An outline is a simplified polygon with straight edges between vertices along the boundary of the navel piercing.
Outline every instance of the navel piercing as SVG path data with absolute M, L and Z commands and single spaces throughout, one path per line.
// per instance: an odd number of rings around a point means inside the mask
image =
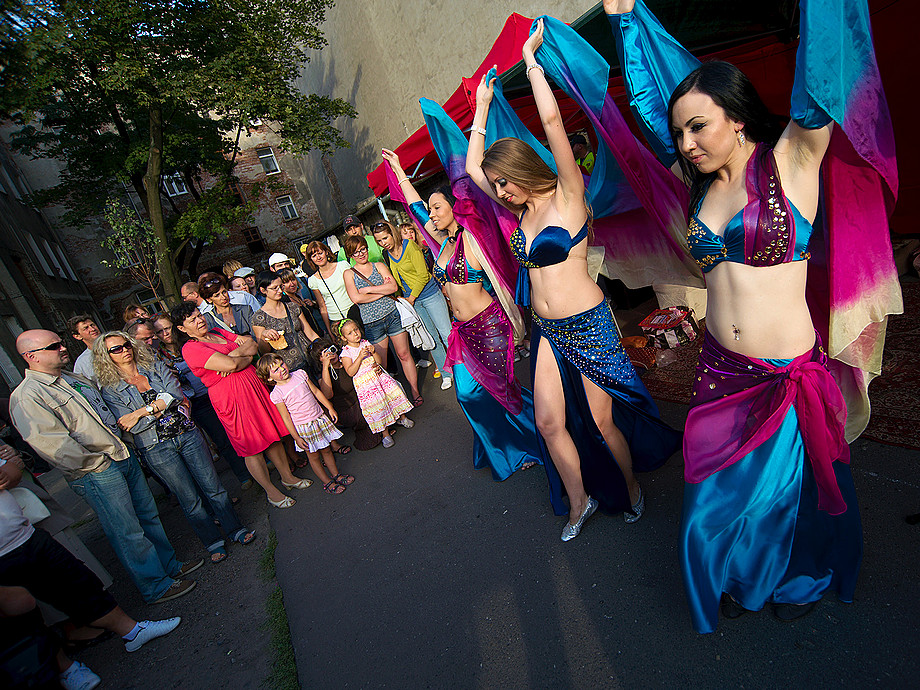
M 732 331 L 734 335 L 734 339 L 736 340 L 740 340 L 740 335 L 741 331 L 737 328 L 735 324 L 733 324 L 732 329 Z

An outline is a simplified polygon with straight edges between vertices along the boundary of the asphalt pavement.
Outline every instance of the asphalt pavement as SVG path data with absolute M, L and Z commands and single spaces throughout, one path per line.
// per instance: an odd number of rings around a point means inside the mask
M 291 510 L 271 510 L 271 522 L 278 535 L 277 572 L 289 618 L 301 684 L 306 688 L 603 688 L 919 687 L 920 527 L 905 524 L 903 516 L 920 511 L 920 451 L 859 441 L 852 445 L 852 464 L 864 525 L 865 555 L 854 604 L 842 604 L 829 594 L 809 616 L 793 623 L 778 622 L 768 610 L 721 622 L 716 633 L 701 636 L 692 630 L 680 576 L 677 548 L 683 465 L 678 453 L 659 471 L 639 476 L 646 495 L 647 511 L 638 524 L 626 525 L 621 516 L 594 515 L 576 540 L 563 544 L 559 537 L 565 518 L 552 515 L 544 471 L 538 466 L 499 483 L 471 466 L 472 433 L 451 391 L 441 392 L 430 378 L 424 384 L 425 405 L 412 413 L 416 428 L 399 430 L 394 448 L 350 453 L 339 465 L 357 480 L 339 497 L 324 493 L 319 484 L 297 494 L 298 502 Z M 682 429 L 687 406 L 660 402 L 663 419 Z M 519 378 L 528 379 L 526 361 L 519 365 Z

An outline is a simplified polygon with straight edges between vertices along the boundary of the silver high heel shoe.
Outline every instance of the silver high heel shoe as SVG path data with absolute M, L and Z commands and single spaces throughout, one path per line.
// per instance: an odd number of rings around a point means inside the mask
M 641 517 L 645 509 L 645 504 L 644 495 L 640 486 L 640 496 L 636 503 L 631 506 L 631 511 L 624 512 L 624 519 L 627 524 L 631 524 L 637 522 Z
M 568 541 L 575 538 L 580 532 L 584 523 L 598 508 L 598 501 L 588 496 L 588 500 L 584 510 L 575 524 L 566 523 L 562 532 L 561 537 L 561 541 Z

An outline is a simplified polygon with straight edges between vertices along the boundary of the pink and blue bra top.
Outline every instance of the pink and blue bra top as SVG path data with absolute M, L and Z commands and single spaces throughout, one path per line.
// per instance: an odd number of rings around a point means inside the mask
M 690 217 L 687 236 L 690 253 L 704 272 L 708 272 L 722 262 L 732 262 L 755 266 L 770 266 L 809 259 L 808 245 L 813 231 L 812 225 L 784 195 L 774 168 L 760 164 L 755 160 L 761 158 L 758 151 L 751 158 L 747 175 L 749 203 L 730 219 L 720 237 L 697 218 L 705 193 Z M 760 181 L 754 179 L 759 175 Z
M 542 229 L 534 239 L 528 253 L 526 249 L 526 238 L 520 226 L 523 216 L 522 212 L 518 227 L 512 232 L 510 239 L 510 247 L 513 255 L 523 268 L 540 268 L 561 263 L 567 259 L 571 249 L 588 237 L 588 229 L 587 220 L 576 236 L 572 237 L 566 229 L 560 226 L 551 225 Z
M 488 276 L 484 270 L 473 269 L 466 260 L 463 239 L 463 230 L 461 227 L 456 236 L 456 249 L 453 256 L 444 269 L 436 261 L 432 269 L 432 273 L 436 281 L 443 287 L 446 283 L 457 284 L 481 283 L 484 289 L 489 293 L 493 293 L 493 287 Z M 438 256 L 450 245 L 450 241 L 444 241 Z

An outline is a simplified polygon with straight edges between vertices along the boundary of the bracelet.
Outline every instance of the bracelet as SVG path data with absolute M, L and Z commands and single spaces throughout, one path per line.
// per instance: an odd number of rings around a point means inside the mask
M 545 77 L 545 72 L 543 67 L 538 63 L 536 62 L 526 68 L 525 76 L 529 77 L 531 70 L 538 69 Z
M 408 181 L 408 177 L 404 177 L 402 178 L 397 179 L 397 183 L 400 185 L 404 182 Z
M 470 130 L 478 133 L 485 137 L 487 134 L 486 129 L 482 128 L 483 127 L 472 126 Z

